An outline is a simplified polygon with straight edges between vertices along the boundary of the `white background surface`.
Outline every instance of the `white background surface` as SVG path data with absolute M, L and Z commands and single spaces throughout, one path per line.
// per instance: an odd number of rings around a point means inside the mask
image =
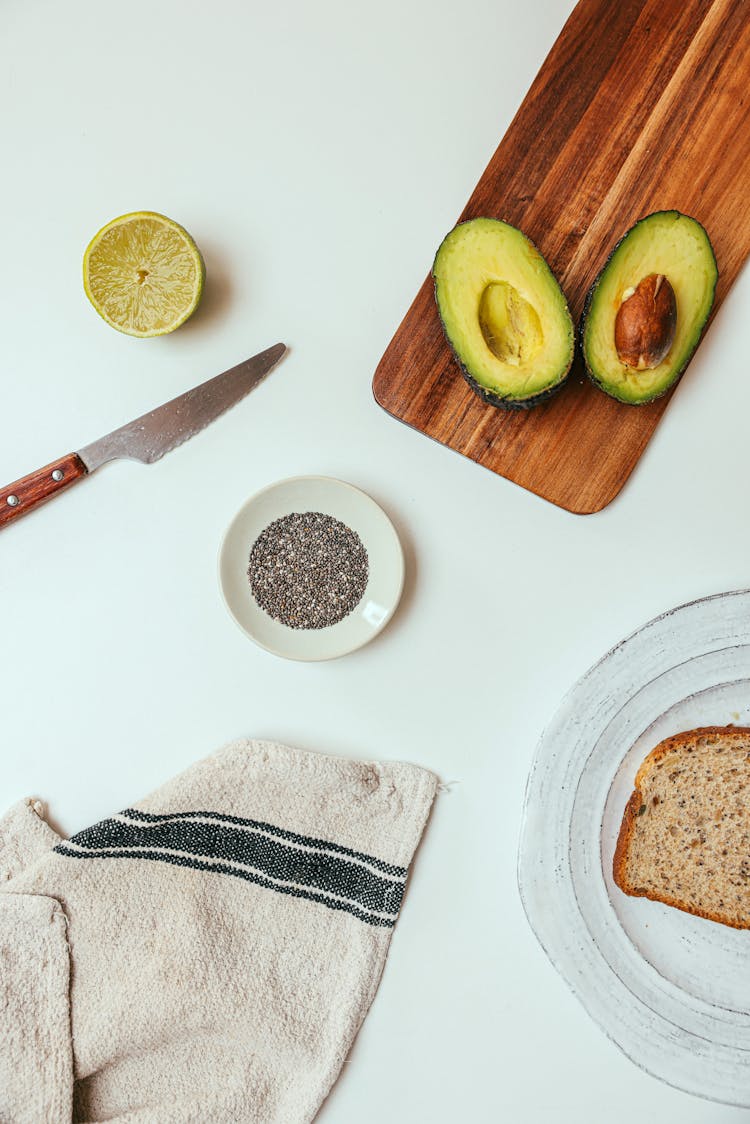
M 746 433 L 749 271 L 728 298 L 629 485 L 608 510 L 585 519 L 566 514 L 392 421 L 373 404 L 369 381 L 383 350 L 570 11 L 570 0 L 433 2 L 201 3 L 132 0 L 125 8 L 86 0 L 4 0 L 0 41 L 3 236 L 0 478 L 10 481 L 281 338 L 293 353 L 254 395 L 196 439 L 153 467 L 118 462 L 0 537 L 2 805 L 29 794 L 44 797 L 57 827 L 72 832 L 133 802 L 177 771 L 237 735 L 258 735 L 335 753 L 412 760 L 457 783 L 439 799 L 420 853 L 379 994 L 321 1120 L 329 1124 L 423 1121 L 710 1124 L 750 1120 L 750 1113 L 710 1104 L 665 1087 L 630 1064 L 591 1022 L 544 958 L 523 917 L 516 888 L 516 850 L 525 778 L 538 735 L 569 684 L 611 645 L 653 615 L 686 599 L 750 584 Z M 321 666 L 287 664 L 254 647 L 231 622 L 219 599 L 215 560 L 222 531 L 250 492 L 280 477 L 308 472 L 339 476 L 365 489 L 391 513 L 407 547 L 408 585 L 398 618 L 374 644 L 344 660 Z M 199 314 L 172 337 L 141 342 L 118 334 L 98 319 L 82 292 L 79 262 L 89 237 L 110 217 L 138 208 L 161 210 L 188 226 L 205 254 L 209 282 Z

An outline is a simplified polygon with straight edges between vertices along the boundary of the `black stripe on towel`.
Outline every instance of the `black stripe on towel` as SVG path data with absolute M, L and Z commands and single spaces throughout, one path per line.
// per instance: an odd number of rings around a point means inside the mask
M 373 924 L 394 924 L 404 894 L 405 872 L 392 878 L 365 868 L 365 862 L 376 867 L 387 865 L 365 855 L 350 858 L 332 849 L 329 843 L 297 835 L 300 845 L 284 841 L 276 834 L 271 836 L 265 823 L 261 830 L 241 827 L 210 817 L 208 823 L 194 819 L 204 813 L 183 813 L 153 816 L 144 822 L 139 812 L 137 824 L 119 819 L 105 820 L 73 836 L 70 842 L 77 847 L 57 846 L 56 851 L 72 857 L 145 857 L 241 877 L 272 889 L 317 901 L 337 909 L 343 909 Z M 387 918 L 375 918 L 374 914 L 387 914 Z M 129 817 L 134 813 L 127 811 L 121 815 Z M 340 902 L 326 895 L 336 895 Z M 284 833 L 290 840 L 293 833 Z
M 377 917 L 358 908 L 351 903 L 328 898 L 301 887 L 280 886 L 265 879 L 256 873 L 214 862 L 209 862 L 186 855 L 181 856 L 155 851 L 135 851 L 119 850 L 79 851 L 71 849 L 64 843 L 54 847 L 55 852 L 77 859 L 94 858 L 132 858 L 164 862 L 195 869 L 232 875 L 280 893 L 321 903 L 335 910 L 347 912 L 371 925 L 381 927 L 391 927 L 395 925 L 396 917 L 386 918 Z
M 150 813 L 135 809 L 129 808 L 120 813 L 128 818 L 151 822 L 167 819 L 174 820 L 199 817 L 237 826 L 257 828 L 287 841 L 315 848 L 324 849 L 364 861 L 387 874 L 405 877 L 407 873 L 407 868 L 387 863 L 372 856 L 320 838 L 303 836 L 268 823 L 209 811 L 199 811 L 158 814 Z

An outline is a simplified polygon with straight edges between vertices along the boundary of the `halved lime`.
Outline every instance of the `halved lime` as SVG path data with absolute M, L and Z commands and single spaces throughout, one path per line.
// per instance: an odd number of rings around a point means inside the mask
M 172 220 L 158 213 L 142 211 L 124 215 L 114 219 L 102 228 L 89 243 L 83 258 L 83 277 L 85 292 L 99 314 L 117 330 L 136 337 L 153 337 L 171 332 L 187 320 L 200 302 L 205 274 L 204 263 L 196 244 L 184 228 Z

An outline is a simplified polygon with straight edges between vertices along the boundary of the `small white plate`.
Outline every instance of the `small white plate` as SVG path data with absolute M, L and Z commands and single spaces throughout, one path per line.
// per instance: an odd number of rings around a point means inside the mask
M 394 613 L 402 592 L 404 576 L 403 551 L 394 527 L 385 513 L 368 495 L 346 483 L 323 476 L 299 476 L 280 481 L 255 494 L 240 509 L 225 534 L 219 556 L 219 578 L 223 597 L 229 611 L 243 631 L 262 647 L 279 656 L 300 661 L 318 661 L 339 657 L 364 645 L 383 629 Z M 335 625 L 319 629 L 293 629 L 275 620 L 259 607 L 251 593 L 248 574 L 250 550 L 261 532 L 274 520 L 295 512 L 320 512 L 338 519 L 358 534 L 367 551 L 369 566 L 368 582 L 362 600 L 351 613 Z

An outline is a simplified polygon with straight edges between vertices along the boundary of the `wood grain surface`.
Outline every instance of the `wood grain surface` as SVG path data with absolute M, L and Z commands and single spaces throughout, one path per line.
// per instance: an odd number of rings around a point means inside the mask
M 66 489 L 87 474 L 87 470 L 83 462 L 76 453 L 70 453 L 8 486 L 0 489 L 0 528 L 14 521 Z
M 638 219 L 655 210 L 675 208 L 702 221 L 714 245 L 720 271 L 714 313 L 738 275 L 750 249 L 750 3 L 743 0 L 579 0 L 460 218 L 497 217 L 518 226 L 536 243 L 560 281 L 577 323 L 587 290 L 619 237 Z M 578 355 L 566 387 L 551 401 L 527 412 L 510 413 L 482 404 L 461 376 L 441 328 L 428 276 L 377 368 L 372 386 L 377 402 L 396 418 L 570 512 L 586 514 L 601 510 L 618 494 L 636 464 L 668 404 L 669 395 L 640 408 L 619 404 L 588 383 Z

